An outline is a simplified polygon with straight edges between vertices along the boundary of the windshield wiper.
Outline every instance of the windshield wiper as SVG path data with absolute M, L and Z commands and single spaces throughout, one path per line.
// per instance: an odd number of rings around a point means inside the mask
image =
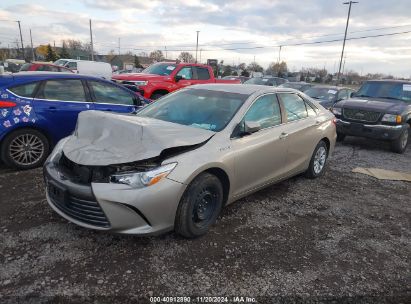
M 356 95 L 353 97 L 368 97 L 368 98 L 373 96 L 365 95 Z
M 398 100 L 402 101 L 402 99 L 394 97 L 386 96 L 384 97 L 380 97 L 378 98 L 387 99 Z

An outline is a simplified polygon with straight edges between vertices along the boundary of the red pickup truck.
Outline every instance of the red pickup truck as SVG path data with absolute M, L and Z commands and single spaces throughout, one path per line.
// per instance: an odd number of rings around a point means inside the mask
M 197 84 L 218 83 L 241 83 L 240 80 L 236 80 L 216 79 L 210 66 L 199 64 L 159 62 L 152 65 L 140 73 L 121 74 L 112 76 L 112 80 L 118 83 L 120 83 L 132 90 L 138 92 L 146 98 L 152 99 L 156 99 L 164 95 L 184 87 Z

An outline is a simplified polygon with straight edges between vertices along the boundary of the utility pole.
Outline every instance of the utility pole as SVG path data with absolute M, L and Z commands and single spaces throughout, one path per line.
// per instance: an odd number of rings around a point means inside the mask
M 279 49 L 278 62 L 279 63 L 280 63 L 281 55 L 281 51 L 282 47 L 280 44 Z
M 90 34 L 91 54 L 91 60 L 94 61 L 94 54 L 93 47 L 93 43 L 92 28 L 91 19 L 89 19 Z
M 167 47 L 165 45 L 165 57 L 167 60 Z
M 118 38 L 118 48 L 119 56 L 121 54 L 120 49 L 120 38 Z
M 195 63 L 197 63 L 197 57 L 198 47 L 199 33 L 201 31 L 196 31 L 197 33 L 197 37 L 196 48 L 196 52 Z
M 23 41 L 21 27 L 20 21 L 15 21 L 17 22 L 19 27 L 20 37 L 22 49 L 22 56 L 24 60 L 25 54 Z
M 356 1 L 348 1 L 350 2 L 345 2 L 342 4 L 346 5 L 348 4 L 349 6 L 347 19 L 345 31 L 343 43 L 342 51 L 340 60 L 338 73 L 337 76 L 337 84 L 339 83 L 341 71 L 342 64 L 344 55 L 344 51 L 346 40 L 347 33 L 349 22 L 351 10 L 352 3 L 353 4 L 359 3 Z
M 32 56 L 32 60 L 35 61 L 36 59 L 34 50 L 32 38 L 32 33 L 30 28 L 30 36 L 31 46 Z

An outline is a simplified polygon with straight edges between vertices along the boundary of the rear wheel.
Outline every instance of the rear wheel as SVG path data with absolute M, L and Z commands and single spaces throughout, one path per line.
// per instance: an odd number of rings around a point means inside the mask
M 223 188 L 219 179 L 214 175 L 207 173 L 202 173 L 191 182 L 187 188 L 179 204 L 175 221 L 175 231 L 182 236 L 189 238 L 193 238 L 201 236 L 207 233 L 210 226 L 214 224 L 221 210 L 223 201 Z
M 49 143 L 45 135 L 36 130 L 30 129 L 20 129 L 9 134 L 4 140 L 1 147 L 1 157 L 6 165 L 19 169 L 31 169 L 42 165 L 48 156 L 49 150 Z
M 155 93 L 151 95 L 151 99 L 154 100 L 158 99 L 163 96 L 167 94 L 168 93 L 164 93 L 158 92 L 159 93 Z
M 399 137 L 399 138 L 393 141 L 392 140 L 391 147 L 392 151 L 398 153 L 402 153 L 405 151 L 408 144 L 409 138 L 409 130 L 410 128 L 407 124 L 407 126 L 403 131 Z
M 324 141 L 320 141 L 314 150 L 310 162 L 309 167 L 306 172 L 306 176 L 309 178 L 315 178 L 320 176 L 323 175 L 328 155 L 328 149 L 326 144 Z

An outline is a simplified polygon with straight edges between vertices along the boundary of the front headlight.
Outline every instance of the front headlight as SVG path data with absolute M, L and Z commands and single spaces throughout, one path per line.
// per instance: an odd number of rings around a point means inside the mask
M 341 108 L 332 108 L 331 110 L 334 115 L 341 115 Z
M 56 145 L 46 161 L 46 163 L 56 163 L 60 158 L 61 157 L 64 144 L 66 143 L 69 138 L 70 137 L 66 137 L 62 139 L 56 144 Z
M 123 184 L 129 185 L 134 188 L 141 188 L 153 185 L 157 183 L 162 179 L 166 177 L 175 167 L 178 163 L 171 163 L 156 168 L 149 171 L 141 172 L 127 172 L 115 174 L 110 176 L 110 183 Z
M 144 86 L 148 84 L 148 81 L 133 81 L 133 83 L 137 86 Z
M 382 122 L 399 123 L 397 124 L 401 123 L 401 119 L 402 120 L 400 115 L 389 114 L 385 114 L 382 118 Z

